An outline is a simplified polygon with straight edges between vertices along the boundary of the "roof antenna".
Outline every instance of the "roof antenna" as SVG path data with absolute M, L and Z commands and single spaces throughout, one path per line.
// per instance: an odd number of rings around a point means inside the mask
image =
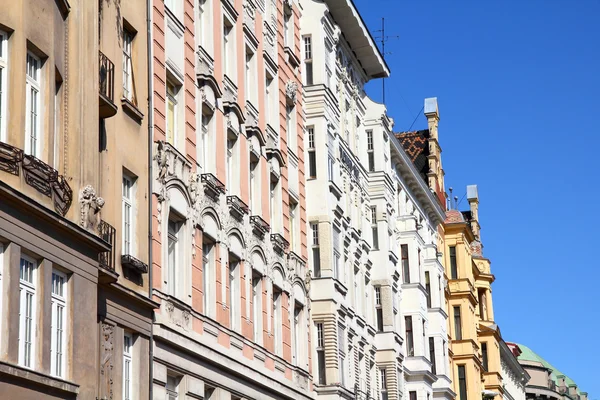
M 449 204 L 449 209 L 451 210 L 453 209 L 452 200 L 452 195 L 453 189 L 451 186 L 449 189 L 450 196 L 449 197 L 450 206 Z
M 380 32 L 382 36 L 373 38 L 376 39 L 380 39 L 381 47 L 381 53 L 385 62 L 385 54 L 392 54 L 391 52 L 385 53 L 385 43 L 389 40 L 395 39 L 399 39 L 400 37 L 399 35 L 391 36 L 385 36 L 385 17 L 381 17 L 381 23 L 382 29 L 373 32 Z M 382 103 L 385 104 L 385 76 L 382 80 Z

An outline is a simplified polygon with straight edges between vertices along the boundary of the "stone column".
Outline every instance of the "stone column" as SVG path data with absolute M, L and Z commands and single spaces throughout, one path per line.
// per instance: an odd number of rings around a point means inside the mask
M 20 292 L 19 288 L 21 247 L 15 243 L 10 243 L 4 246 L 2 283 L 4 296 L 2 300 L 3 309 L 4 313 L 1 320 L 2 327 L 0 347 L 0 353 L 3 359 L 14 364 L 18 364 L 18 349 L 19 323 Z
M 51 367 L 51 361 L 50 352 L 51 344 L 52 306 L 52 277 L 53 263 L 47 259 L 43 259 L 38 268 L 39 286 L 36 309 L 39 310 L 37 316 L 38 320 L 37 324 L 38 328 L 36 346 L 37 349 L 36 354 L 36 365 L 41 366 L 40 370 L 50 375 Z

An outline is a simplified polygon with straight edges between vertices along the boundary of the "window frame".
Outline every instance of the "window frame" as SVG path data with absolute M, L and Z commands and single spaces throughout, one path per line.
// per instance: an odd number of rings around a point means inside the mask
M 7 79 L 8 63 L 8 34 L 4 31 L 0 29 L 0 142 L 7 142 L 6 132 L 7 106 L 7 88 L 9 84 Z
M 325 347 L 324 330 L 324 326 L 323 322 L 315 322 L 317 337 L 316 344 L 315 348 L 317 353 L 317 377 L 319 385 L 326 385 L 326 370 Z
M 413 315 L 409 315 L 405 317 L 405 331 L 406 353 L 407 357 L 411 357 L 415 355 L 414 330 L 413 332 Z
M 320 255 L 319 232 L 319 225 L 318 221 L 310 222 L 310 226 L 312 235 L 312 242 L 311 246 L 312 252 L 312 264 L 313 262 L 312 269 L 314 278 L 321 278 L 321 264 Z
M 431 366 L 431 370 L 432 374 L 437 375 L 437 369 L 436 354 L 435 337 L 431 336 L 430 338 L 429 336 L 429 355 Z
M 401 244 L 401 255 L 402 275 L 403 283 L 407 284 L 411 283 L 410 274 L 410 268 L 409 251 L 408 244 Z
M 373 130 L 368 130 L 366 131 L 367 137 L 367 144 L 368 166 L 368 172 L 375 172 L 374 146 Z
M 456 246 L 449 246 L 450 267 L 451 271 L 451 279 L 454 280 L 458 279 L 458 266 L 456 252 Z
M 178 101 L 179 93 L 181 89 L 181 85 L 171 80 L 167 79 L 166 86 L 166 112 L 165 123 L 166 121 L 165 130 L 165 141 L 177 149 L 179 140 L 178 129 L 178 120 L 179 108 Z M 173 106 L 173 111 L 172 122 L 169 117 L 170 112 L 168 111 L 171 103 Z M 171 125 L 171 134 L 172 138 L 169 141 L 169 128 Z M 172 90 L 169 90 L 171 86 Z
M 378 206 L 374 205 L 370 207 L 371 213 L 371 224 L 372 232 L 373 250 L 379 250 L 379 233 L 377 219 L 377 207 Z
M 134 215 L 134 200 L 133 202 L 135 191 L 135 179 L 124 172 L 122 176 L 122 255 L 134 255 L 133 248 L 134 241 L 133 243 L 134 236 L 133 227 L 135 226 Z M 127 217 L 128 215 L 129 225 L 127 225 Z
M 303 47 L 304 69 L 305 85 L 313 85 L 314 83 L 312 49 L 312 35 L 304 35 L 302 38 Z
M 126 27 L 123 27 L 123 80 L 122 85 L 123 93 L 123 97 L 135 105 L 137 105 L 137 99 L 135 98 L 134 91 L 133 64 L 132 61 L 133 51 L 132 53 L 133 45 L 133 41 L 136 35 L 136 34 Z
M 454 328 L 455 340 L 463 340 L 462 329 L 462 323 L 461 310 L 460 306 L 459 306 L 454 305 L 453 308 Z
M 374 286 L 375 299 L 376 319 L 376 326 L 377 332 L 383 332 L 384 330 L 383 317 L 383 311 L 381 297 L 381 286 Z
M 182 230 L 184 225 L 182 221 L 178 220 L 173 213 L 170 213 L 168 221 L 167 232 L 167 294 L 177 297 L 179 293 L 177 286 L 179 280 L 177 276 L 177 266 L 179 263 L 181 255 L 181 239 Z M 173 253 L 174 257 L 172 265 L 171 263 L 171 255 L 169 248 L 171 243 L 174 243 Z M 174 232 L 171 232 L 171 224 L 173 224 Z
M 42 73 L 42 59 L 30 51 L 27 51 L 26 58 L 26 109 L 25 144 L 24 149 L 25 153 L 33 156 L 41 159 L 42 143 L 43 136 L 41 118 L 42 120 L 42 90 L 43 86 Z M 32 77 L 29 71 L 30 67 L 34 69 L 34 77 Z M 35 148 L 32 148 L 32 138 L 35 142 Z M 29 61 L 35 61 L 35 63 L 32 67 Z M 32 99 L 32 93 L 35 93 L 35 100 Z
M 133 354 L 134 338 L 132 334 L 128 332 L 124 332 L 123 337 L 123 400 L 132 400 L 133 386 L 132 378 L 133 376 Z
M 64 272 L 53 269 L 52 274 L 51 297 L 51 349 L 50 353 L 51 369 L 51 375 L 63 378 L 65 377 L 66 357 L 65 347 L 67 342 L 66 332 L 67 328 L 67 324 L 68 278 Z M 55 292 L 55 275 L 57 278 L 57 282 L 60 288 L 59 294 Z M 62 312 L 61 319 L 60 335 L 57 321 L 60 314 L 59 309 Z M 60 359 L 58 355 L 59 346 L 60 347 Z M 62 282 L 58 281 L 62 278 Z
M 214 244 L 205 240 L 202 244 L 202 268 L 203 290 L 203 313 L 208 316 L 212 316 L 211 308 L 210 303 L 212 299 L 212 295 L 213 293 L 211 289 L 210 280 L 213 275 L 214 267 L 213 261 L 214 259 Z
M 32 338 L 37 330 L 37 298 L 38 262 L 33 258 L 25 254 L 21 254 L 20 259 L 20 272 L 19 287 L 20 293 L 19 310 L 19 317 L 18 364 L 26 368 L 33 369 L 32 362 L 35 364 L 36 348 L 36 342 Z M 30 323 L 29 330 L 29 352 L 25 355 L 27 343 L 26 337 L 27 335 L 27 307 L 26 302 L 28 293 L 31 297 L 29 314 Z M 31 272 L 30 270 L 31 281 L 23 278 L 23 261 L 31 264 Z
M 311 125 L 306 128 L 307 129 L 308 147 L 307 145 L 308 157 L 308 175 L 307 179 L 317 179 L 316 153 L 315 140 L 314 130 L 314 126 Z
M 457 366 L 458 374 L 457 372 L 458 377 L 459 387 L 459 395 L 458 400 L 468 400 L 468 396 L 466 374 L 466 366 L 464 365 L 459 365 Z

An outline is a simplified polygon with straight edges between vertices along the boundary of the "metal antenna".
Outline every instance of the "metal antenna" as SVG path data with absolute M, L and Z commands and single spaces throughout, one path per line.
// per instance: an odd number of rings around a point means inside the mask
M 380 39 L 382 56 L 385 62 L 385 54 L 392 54 L 391 52 L 387 53 L 385 51 L 385 43 L 389 40 L 399 39 L 400 37 L 399 35 L 391 36 L 385 36 L 385 19 L 383 16 L 381 19 L 381 30 L 374 31 L 381 33 L 381 36 L 378 36 L 373 39 Z M 385 76 L 382 80 L 382 103 L 385 103 Z

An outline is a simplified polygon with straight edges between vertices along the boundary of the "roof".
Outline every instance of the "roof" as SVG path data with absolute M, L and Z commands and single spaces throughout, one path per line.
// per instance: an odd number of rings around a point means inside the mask
M 351 38 L 348 43 L 356 55 L 369 79 L 387 77 L 390 75 L 390 71 L 385 61 L 361 16 L 352 0 L 325 0 L 330 12 L 346 38 Z
M 454 209 L 446 211 L 446 218 L 444 222 L 445 224 L 454 223 L 460 223 L 465 222 L 463 215 L 460 211 Z
M 537 362 L 543 365 L 547 369 L 551 370 L 551 379 L 558 385 L 558 376 L 565 376 L 565 385 L 568 387 L 573 386 L 577 386 L 575 382 L 570 378 L 557 369 L 547 361 L 532 350 L 526 346 L 516 343 L 519 347 L 522 353 L 517 357 L 519 361 L 524 361 Z M 581 395 L 581 391 L 577 387 L 577 393 Z
M 429 149 L 428 142 L 430 135 L 429 129 L 415 131 L 394 133 L 395 137 L 398 139 L 406 153 L 409 157 L 424 180 L 427 183 L 427 175 L 429 171 L 429 162 L 428 164 Z

